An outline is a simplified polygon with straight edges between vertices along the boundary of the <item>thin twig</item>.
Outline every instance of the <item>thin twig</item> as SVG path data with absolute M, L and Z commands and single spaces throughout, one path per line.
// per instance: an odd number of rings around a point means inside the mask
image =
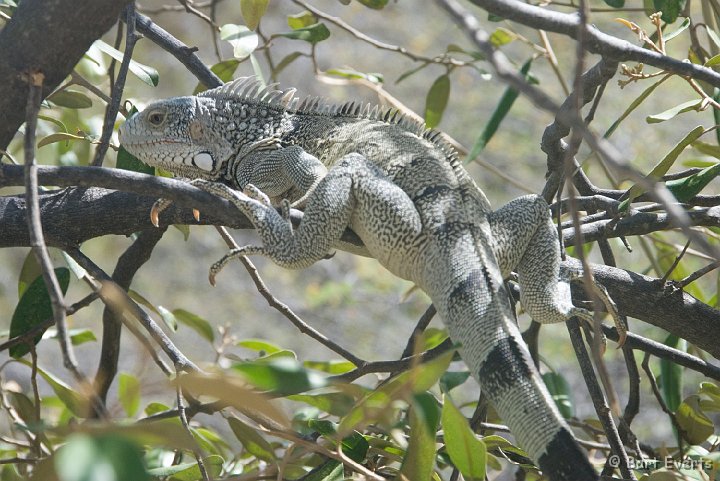
M 358 368 L 368 364 L 368 362 L 356 356 L 321 333 L 305 322 L 293 312 L 291 308 L 272 295 L 253 264 L 246 255 L 239 258 L 239 259 L 249 274 L 258 291 L 268 303 L 273 308 L 279 312 L 285 317 L 301 332 L 308 335 L 322 344 L 329 349 L 353 363 Z M 239 246 L 229 234 L 225 228 L 216 225 L 216 228 L 227 245 L 231 249 L 238 249 Z
M 177 407 L 178 416 L 184 429 L 185 429 L 190 438 L 195 439 L 190 428 L 183 401 L 182 391 L 180 383 L 176 383 L 176 400 L 178 408 Z M 210 477 L 205 466 L 200 448 L 201 447 L 195 447 L 192 451 L 193 455 L 195 458 L 200 472 L 204 481 L 210 481 Z M 176 371 L 176 376 L 180 374 L 179 370 Z
M 668 407 L 664 400 L 657 383 L 654 375 L 649 365 L 650 354 L 646 352 L 641 365 L 647 375 L 654 395 L 662 411 L 666 413 L 670 419 L 673 426 L 679 435 L 678 438 L 678 450 L 680 453 L 684 452 L 683 444 L 686 434 L 684 430 L 680 425 L 675 415 Z
M 415 350 L 415 344 L 430 323 L 437 311 L 433 303 L 431 304 L 422 315 L 414 328 L 402 353 L 400 358 L 406 358 L 412 355 Z
M 137 319 L 166 354 L 178 368 L 187 371 L 201 371 L 198 367 L 183 354 L 165 334 L 150 316 L 131 299 L 122 287 L 118 286 L 107 273 L 106 273 L 89 258 L 76 248 L 72 249 L 68 248 L 67 253 L 96 279 L 100 283 L 99 294 L 102 301 L 112 309 L 117 309 L 116 314 L 122 318 L 127 314 Z
M 597 414 L 613 452 L 618 457 L 619 463 L 618 467 L 623 478 L 631 480 L 637 480 L 629 466 L 629 459 L 621 440 L 602 390 L 596 378 L 593 370 L 593 366 L 584 344 L 578 321 L 573 318 L 566 322 L 570 337 L 587 386 Z
M 98 166 L 102 165 L 104 157 L 107 151 L 119 110 L 124 87 L 128 72 L 134 46 L 138 38 L 135 28 L 135 6 L 132 2 L 127 5 L 123 14 L 127 25 L 125 48 L 122 61 L 115 81 L 112 88 L 111 102 L 107 104 L 100 142 L 91 165 Z
M 302 0 L 291 0 L 296 4 L 309 11 L 317 17 L 333 24 L 344 30 L 354 37 L 379 49 L 394 52 L 405 56 L 415 61 L 456 66 L 464 66 L 470 63 L 458 60 L 446 55 L 434 57 L 428 57 L 418 54 L 412 52 L 403 47 L 391 44 L 377 40 L 369 36 L 353 27 L 340 18 L 328 14 L 322 11 Z

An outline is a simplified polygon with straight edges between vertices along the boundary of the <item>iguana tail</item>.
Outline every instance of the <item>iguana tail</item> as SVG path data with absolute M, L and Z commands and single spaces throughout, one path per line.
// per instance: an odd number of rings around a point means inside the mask
M 445 232 L 435 241 L 444 246 L 436 251 L 447 253 L 429 266 L 435 279 L 447 279 L 444 283 L 431 283 L 423 287 L 430 296 L 447 326 L 452 340 L 459 344 L 462 357 L 500 417 L 507 425 L 518 443 L 552 481 L 596 481 L 598 476 L 558 411 L 530 357 L 529 353 L 517 327 L 512 320 L 507 294 L 500 274 L 493 254 L 487 246 L 488 242 L 475 242 L 478 232 L 472 233 L 466 228 L 464 232 Z

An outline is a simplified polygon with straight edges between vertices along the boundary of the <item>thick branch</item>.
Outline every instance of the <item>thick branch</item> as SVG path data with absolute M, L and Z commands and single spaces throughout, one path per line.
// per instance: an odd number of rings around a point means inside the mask
M 658 279 L 617 268 L 595 264 L 590 264 L 596 280 L 604 286 L 622 314 L 642 320 L 674 334 L 705 350 L 715 357 L 720 359 L 720 345 L 717 341 L 720 337 L 720 310 L 715 309 L 682 291 L 667 292 Z M 582 267 L 576 259 L 569 258 L 563 264 L 564 268 L 576 270 Z M 573 286 L 573 299 L 585 299 L 584 289 L 580 286 Z
M 706 81 L 716 87 L 720 87 L 720 75 L 711 69 L 670 57 L 641 47 L 602 32 L 595 28 L 588 28 L 585 34 L 584 44 L 588 51 L 616 61 L 635 61 L 687 76 Z M 536 29 L 559 33 L 577 39 L 580 25 L 577 15 L 560 13 L 544 8 L 533 6 L 517 0 L 469 0 L 475 5 L 491 13 Z
M 43 98 L 55 89 L 66 78 L 94 41 L 112 26 L 129 0 L 25 0 L 18 3 L 18 7 L 11 19 L 0 32 L 0 149 L 4 150 L 24 120 L 24 104 L 29 86 L 21 78 L 27 71 L 38 71 L 44 73 Z

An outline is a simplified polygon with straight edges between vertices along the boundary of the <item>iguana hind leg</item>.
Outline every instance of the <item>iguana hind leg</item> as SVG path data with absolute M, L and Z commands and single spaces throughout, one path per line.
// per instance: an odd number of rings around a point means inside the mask
M 507 277 L 512 270 L 518 273 L 521 292 L 521 304 L 534 320 L 543 323 L 563 322 L 574 316 L 587 320 L 592 320 L 592 314 L 585 309 L 576 307 L 572 304 L 569 279 L 560 278 L 560 267 L 559 245 L 556 229 L 550 217 L 547 204 L 541 197 L 530 195 L 518 198 L 490 214 L 489 219 L 494 241 L 493 246 L 503 277 Z

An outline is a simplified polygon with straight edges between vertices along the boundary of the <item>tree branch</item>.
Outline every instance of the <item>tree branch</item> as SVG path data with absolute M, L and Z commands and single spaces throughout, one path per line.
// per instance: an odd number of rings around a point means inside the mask
M 720 74 L 708 68 L 663 55 L 654 51 L 640 47 L 629 42 L 604 33 L 593 26 L 586 31 L 587 37 L 584 43 L 588 51 L 616 61 L 636 61 L 685 76 L 705 81 L 716 87 L 720 87 Z M 518 23 L 534 28 L 562 34 L 577 40 L 579 34 L 580 24 L 577 16 L 573 14 L 566 14 L 535 6 L 516 0 L 469 0 L 475 5 L 493 14 Z
M 45 77 L 42 94 L 43 98 L 55 89 L 70 73 L 94 41 L 110 29 L 129 0 L 25 0 L 20 2 L 10 21 L 0 31 L 0 150 L 6 150 L 7 146 L 24 120 L 24 102 L 27 97 L 28 85 L 20 78 L 24 71 L 41 71 Z

